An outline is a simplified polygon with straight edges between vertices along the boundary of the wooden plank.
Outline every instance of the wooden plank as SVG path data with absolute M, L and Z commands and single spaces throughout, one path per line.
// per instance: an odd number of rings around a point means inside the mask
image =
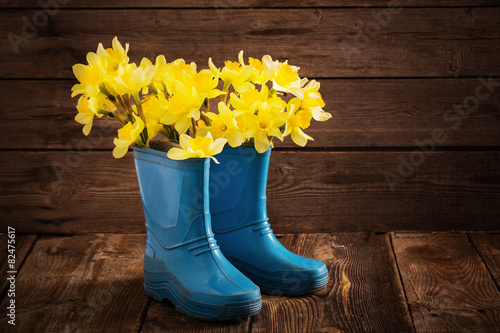
M 2 189 L 0 214 L 4 217 L 0 222 L 3 229 L 8 220 L 20 232 L 28 230 L 35 233 L 54 233 L 73 234 L 103 232 L 130 233 L 145 233 L 144 219 L 135 172 L 132 154 L 121 160 L 115 160 L 109 151 L 105 152 L 96 151 L 89 154 L 82 154 L 76 152 L 4 152 L 0 162 L 0 170 Z M 32 226 L 39 225 L 34 230 L 23 224 L 28 221 Z
M 238 332 L 245 333 L 249 332 L 249 325 L 250 319 L 240 319 L 239 321 L 221 322 L 208 322 L 190 318 L 177 312 L 173 304 L 166 301 L 162 303 L 153 300 L 149 309 L 140 333 L 170 332 L 188 333 L 189 332 L 208 332 L 229 333 Z
M 369 8 L 305 9 L 275 10 L 271 9 L 227 10 L 206 9 L 200 10 L 61 10 L 16 49 L 7 37 L 0 40 L 0 55 L 3 65 L 0 71 L 0 78 L 72 78 L 71 65 L 85 61 L 86 52 L 95 50 L 99 41 L 109 45 L 115 34 L 123 42 L 131 43 L 130 57 L 134 61 L 139 61 L 143 56 L 152 57 L 165 52 L 169 61 L 183 56 L 187 61 L 196 61 L 200 67 L 205 67 L 210 56 L 219 67 L 227 59 L 236 59 L 239 50 L 245 50 L 247 56 L 260 57 L 267 53 L 278 59 L 288 58 L 290 63 L 301 67 L 301 75 L 311 77 L 453 77 L 464 75 L 500 75 L 500 66 L 497 56 L 500 45 L 500 22 L 496 19 L 500 14 L 500 8 L 406 8 L 390 16 L 390 22 L 379 23 Z M 0 15 L 0 29 L 4 35 L 11 33 L 23 35 L 24 16 L 29 21 L 39 10 L 4 10 Z M 369 31 L 370 37 L 357 36 L 357 31 Z
M 332 112 L 333 118 L 323 123 L 314 122 L 307 131 L 315 140 L 308 143 L 306 147 L 405 147 L 416 146 L 420 141 L 431 138 L 434 130 L 439 127 L 446 131 L 447 139 L 435 144 L 439 146 L 498 146 L 500 142 L 498 122 L 500 118 L 500 94 L 498 88 L 480 103 L 476 111 L 466 118 L 456 113 L 446 114 L 456 104 L 463 104 L 465 99 L 476 94 L 477 86 L 480 93 L 489 93 L 478 79 L 452 79 L 390 80 L 381 79 L 369 80 L 339 80 L 321 79 L 321 89 L 326 105 L 325 110 Z M 70 99 L 70 88 L 76 82 L 60 81 L 0 81 L 0 89 L 4 92 L 1 96 L 0 148 L 16 149 L 71 148 L 113 148 L 113 138 L 117 136 L 115 122 L 102 118 L 94 121 L 94 132 L 89 139 L 82 134 L 82 126 L 73 119 L 76 113 L 76 98 Z M 289 137 L 282 143 L 276 140 L 276 147 L 297 147 Z M 500 80 L 494 79 L 493 84 L 500 84 Z
M 500 206 L 500 187 L 494 180 L 500 177 L 499 152 L 434 152 L 407 178 L 391 190 L 384 176 L 385 171 L 398 174 L 399 158 L 408 159 L 409 152 L 288 152 L 276 151 L 272 153 L 268 185 L 268 211 L 274 230 L 280 233 L 314 232 L 416 230 L 498 230 L 497 212 Z M 0 181 L 2 185 L 0 200 L 0 213 L 4 217 L 0 223 L 4 227 L 7 220 L 21 232 L 47 233 L 144 232 L 144 218 L 131 154 L 120 160 L 115 160 L 109 151 L 95 151 L 88 154 L 60 151 L 49 152 L 3 151 L 0 155 Z
M 388 236 L 384 234 L 372 234 L 356 233 L 354 234 L 331 234 L 287 235 L 279 240 L 293 252 L 325 262 L 329 270 L 330 280 L 326 289 L 311 296 L 297 298 L 270 296 L 263 296 L 263 310 L 253 319 L 252 332 L 399 332 L 413 332 L 413 328 L 392 252 Z
M 8 247 L 8 241 L 7 234 L 2 234 L 0 238 L 0 277 L 1 281 L 0 291 L 0 295 L 4 295 L 4 294 L 10 286 L 6 278 L 12 274 L 7 274 L 7 271 L 16 271 L 19 273 L 21 266 L 28 254 L 31 248 L 37 239 L 37 235 L 30 235 L 16 234 L 14 247 L 15 245 L 15 269 L 13 270 L 8 267 L 8 259 L 9 252 L 7 252 Z
M 299 0 L 279 0 L 270 2 L 263 0 L 232 1 L 224 0 L 215 1 L 211 0 L 203 0 L 199 1 L 189 0 L 185 1 L 179 0 L 170 1 L 166 3 L 160 0 L 153 0 L 146 3 L 136 0 L 127 0 L 123 1 L 113 0 L 102 2 L 94 2 L 86 0 L 77 2 L 63 1 L 58 1 L 59 8 L 163 8 L 218 8 L 222 10 L 226 8 L 276 8 L 299 7 L 307 8 L 316 7 L 385 7 L 391 4 L 389 0 L 385 1 L 375 0 L 359 0 L 355 1 L 343 0 L 311 0 L 307 1 Z M 425 7 L 444 7 L 448 6 L 452 7 L 465 6 L 471 7 L 482 6 L 494 6 L 498 4 L 495 0 L 481 0 L 476 1 L 472 0 L 443 0 L 437 1 L 425 0 L 416 2 L 409 0 L 403 0 L 392 3 L 398 6 Z M 0 3 L 0 7 L 9 8 L 36 8 L 41 7 L 40 2 L 33 0 L 5 0 Z
M 16 332 L 50 331 L 55 332 L 95 332 L 99 331 L 114 332 L 136 332 L 141 324 L 141 316 L 148 300 L 143 289 L 143 276 L 142 272 L 145 235 L 110 235 L 97 234 L 66 237 L 40 237 L 17 279 L 18 292 L 16 296 L 17 311 L 16 320 Z M 13 331 L 6 322 L 6 317 L 2 316 L 0 320 L 7 333 Z M 1 308 L 6 308 L 3 302 Z
M 497 284 L 497 286 L 500 286 L 500 234 L 496 233 L 470 233 L 469 236 L 474 246 L 475 246 L 493 278 Z
M 500 293 L 477 253 L 468 240 L 466 234 L 401 234 L 397 233 L 392 235 L 396 258 L 413 318 L 416 331 L 425 332 L 461 332 L 470 331 L 495 332 L 500 326 Z

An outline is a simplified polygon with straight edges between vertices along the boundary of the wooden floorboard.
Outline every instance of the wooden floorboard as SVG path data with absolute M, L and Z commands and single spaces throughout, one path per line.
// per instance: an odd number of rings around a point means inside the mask
M 37 239 L 37 235 L 16 235 L 14 244 L 10 244 L 15 246 L 15 269 L 13 270 L 8 267 L 9 261 L 13 257 L 7 257 L 11 254 L 8 250 L 8 241 L 7 234 L 3 234 L 0 238 L 0 277 L 1 281 L 0 292 L 0 297 L 4 295 L 8 288 L 9 283 L 6 278 L 9 277 L 13 274 L 7 274 L 7 271 L 17 271 L 17 273 L 13 273 L 14 275 L 18 275 L 27 256 L 30 250 Z
M 470 233 L 469 236 L 472 242 L 478 251 L 482 259 L 496 283 L 499 288 L 500 286 L 500 233 Z
M 413 328 L 393 256 L 388 236 L 384 234 L 362 233 L 332 234 L 286 235 L 279 239 L 284 245 L 295 253 L 320 260 L 326 263 L 329 269 L 330 279 L 326 290 L 307 297 L 263 296 L 263 310 L 253 319 L 252 332 L 398 332 L 413 332 Z
M 187 317 L 176 311 L 174 305 L 168 301 L 161 303 L 153 299 L 141 331 L 141 333 L 172 332 L 186 333 L 197 332 L 231 333 L 245 333 L 249 332 L 249 327 L 250 319 L 247 318 L 236 321 L 224 322 L 207 322 Z
M 417 332 L 497 332 L 500 325 L 500 293 L 480 257 L 464 233 L 450 234 L 410 233 L 393 233 L 392 239 L 399 269 L 403 282 L 414 323 Z
M 142 270 L 145 235 L 126 235 L 96 234 L 64 237 L 42 236 L 37 242 L 17 278 L 16 304 L 18 309 L 15 329 L 6 323 L 7 316 L 0 318 L 0 325 L 7 329 L 3 332 L 136 332 L 141 324 L 141 318 L 148 300 L 142 288 L 143 278 Z M 6 308 L 5 297 L 1 307 Z
M 277 294 L 263 296 L 263 307 L 260 313 L 251 319 L 226 323 L 206 322 L 189 318 L 177 312 L 169 301 L 161 303 L 150 299 L 144 293 L 142 283 L 142 270 L 145 235 L 103 234 L 68 236 L 40 236 L 25 261 L 16 281 L 16 295 L 17 313 L 15 330 L 6 323 L 7 318 L 0 318 L 0 325 L 6 328 L 4 332 L 195 332 L 376 332 L 496 332 L 500 324 L 500 293 L 492 278 L 498 279 L 499 267 L 500 233 L 475 232 L 468 235 L 464 233 L 394 233 L 390 236 L 384 233 L 302 234 L 278 235 L 279 240 L 293 252 L 323 261 L 329 267 L 330 279 L 326 289 L 310 296 L 298 297 L 284 297 Z M 18 255 L 26 252 L 36 239 L 36 235 L 18 235 Z M 6 245 L 4 239 L 0 237 L 0 247 Z M 5 309 L 7 297 L 0 306 Z

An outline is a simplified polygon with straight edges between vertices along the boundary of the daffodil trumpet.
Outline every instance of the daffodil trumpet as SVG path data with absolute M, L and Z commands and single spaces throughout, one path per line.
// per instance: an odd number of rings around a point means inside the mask
M 331 114 L 323 110 L 325 104 L 319 91 L 320 83 L 314 80 L 299 77 L 299 67 L 273 59 L 267 54 L 260 59 L 249 57 L 246 61 L 241 50 L 236 61 L 226 60 L 223 67 L 217 67 L 212 59 L 208 58 L 208 68 L 199 70 L 195 62 L 187 63 L 183 58 L 167 62 L 164 55 L 158 56 L 154 62 L 144 57 L 138 66 L 128 58 L 129 44 L 123 46 L 115 36 L 110 49 L 99 44 L 96 52 L 88 52 L 86 64 L 75 64 L 72 71 L 79 82 L 72 87 L 72 96 L 81 95 L 77 104 L 78 113 L 74 119 L 83 125 L 83 134 L 89 135 L 95 117 L 107 117 L 117 120 L 121 126 L 114 141 L 115 147 L 113 154 L 117 159 L 124 156 L 132 143 L 140 147 L 148 147 L 151 140 L 157 139 L 181 143 L 180 148 L 172 148 L 168 158 L 176 159 L 212 157 L 219 153 L 225 144 L 234 147 L 251 144 L 261 154 L 272 145 L 273 137 L 282 140 L 288 135 L 299 147 L 314 139 L 304 132 L 311 126 L 311 120 L 325 121 L 331 118 Z

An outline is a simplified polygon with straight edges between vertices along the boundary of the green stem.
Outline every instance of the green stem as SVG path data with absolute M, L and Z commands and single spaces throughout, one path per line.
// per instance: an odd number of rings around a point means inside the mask
M 158 91 L 152 82 L 148 87 L 155 95 L 158 95 Z
M 191 118 L 192 126 L 193 128 L 192 129 L 193 137 L 196 137 L 197 128 L 196 127 L 196 123 L 194 119 L 195 118 Z
M 205 98 L 204 103 L 205 108 L 205 112 L 210 112 L 210 104 L 208 98 Z
M 118 113 L 117 115 L 116 113 L 116 117 L 124 126 L 126 123 L 126 112 L 118 102 L 114 101 L 113 103 L 117 109 Z
M 169 139 L 173 139 L 172 138 L 171 132 L 169 128 L 165 127 L 165 124 L 162 129 L 160 129 L 159 133 Z
M 180 136 L 176 129 L 175 129 L 174 125 L 170 125 L 171 130 L 174 137 L 175 142 L 176 141 L 179 141 Z
M 223 88 L 222 94 L 220 96 L 220 101 L 224 102 L 225 104 L 226 102 L 229 94 L 228 89 L 229 88 L 225 88 L 224 90 Z
M 133 122 L 133 120 L 130 114 L 132 111 L 131 107 L 124 101 L 129 100 L 129 98 L 125 99 L 120 95 L 118 95 L 117 98 L 120 104 L 123 108 L 124 113 L 123 115 L 125 119 L 128 119 L 128 121 Z

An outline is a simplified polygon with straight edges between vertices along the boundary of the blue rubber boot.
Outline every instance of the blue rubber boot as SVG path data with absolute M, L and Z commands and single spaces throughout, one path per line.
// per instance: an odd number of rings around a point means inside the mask
M 221 248 L 222 252 L 231 263 L 260 287 L 263 293 L 278 295 L 302 295 L 314 292 L 324 288 L 328 281 L 328 272 L 324 263 L 294 254 L 287 250 L 275 237 L 268 221 L 266 205 L 266 186 L 271 149 L 262 154 L 258 154 L 253 146 L 242 146 L 237 148 L 225 147 L 222 153 L 216 156 L 220 164 L 212 163 L 210 173 L 210 208 L 212 216 L 212 225 L 216 240 Z
M 179 312 L 195 318 L 207 320 L 231 320 L 257 314 L 261 308 L 261 298 L 259 288 L 232 265 L 221 252 L 211 229 L 211 218 L 209 208 L 208 183 L 210 164 L 210 159 L 190 159 L 182 161 L 170 160 L 165 152 L 146 148 L 134 147 L 135 164 L 146 221 L 147 235 L 144 259 L 144 286 L 146 294 L 159 301 L 166 299 L 170 300 Z

